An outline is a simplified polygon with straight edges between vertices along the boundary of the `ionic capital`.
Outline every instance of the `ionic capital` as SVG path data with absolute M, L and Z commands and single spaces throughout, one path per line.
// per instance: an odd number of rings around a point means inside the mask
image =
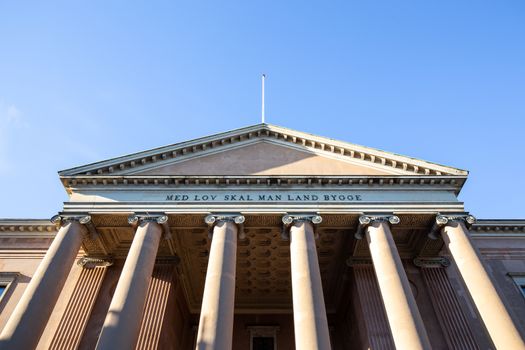
M 55 224 L 58 228 L 63 226 L 71 222 L 77 222 L 83 226 L 87 230 L 90 239 L 95 239 L 98 237 L 98 233 L 90 215 L 72 215 L 58 214 L 53 216 L 50 220 L 53 224 Z
M 244 228 L 245 216 L 238 214 L 211 214 L 206 216 L 204 220 L 209 227 L 209 238 L 211 239 L 213 232 L 213 228 L 217 223 L 222 222 L 230 222 L 235 224 L 238 228 L 238 233 L 239 239 L 245 239 L 246 237 L 244 232 Z
M 91 269 L 97 267 L 108 267 L 113 265 L 113 258 L 109 257 L 93 257 L 85 256 L 78 260 L 77 265 L 82 267 L 84 268 Z
M 136 228 L 142 223 L 154 223 L 158 224 L 162 227 L 163 235 L 163 239 L 171 239 L 171 234 L 168 223 L 168 216 L 163 213 L 155 214 L 140 214 L 134 213 L 136 214 L 131 214 L 128 218 L 128 222 L 132 227 Z
M 399 223 L 400 221 L 399 217 L 395 215 L 361 215 L 359 218 L 359 224 L 356 231 L 354 237 L 359 240 L 363 238 L 365 229 L 370 225 L 374 223 L 380 222 L 384 222 L 390 225 L 394 225 Z
M 446 267 L 450 266 L 450 261 L 448 258 L 444 257 L 418 257 L 413 260 L 414 265 L 421 268 L 429 268 L 442 267 Z
M 446 226 L 447 224 L 461 222 L 465 224 L 468 227 L 475 223 L 476 219 L 474 216 L 466 214 L 462 214 L 442 215 L 440 214 L 436 216 L 435 221 L 428 235 L 429 238 L 434 240 L 438 238 L 441 232 L 442 228 Z
M 372 266 L 372 261 L 370 257 L 352 257 L 354 256 L 347 258 L 346 263 L 346 265 L 349 267 L 362 266 Z
M 322 222 L 322 216 L 315 214 L 287 214 L 282 217 L 283 227 L 282 233 L 281 235 L 283 240 L 289 240 L 289 232 L 290 228 L 294 223 L 299 222 L 311 222 L 314 226 L 314 231 L 316 226 Z

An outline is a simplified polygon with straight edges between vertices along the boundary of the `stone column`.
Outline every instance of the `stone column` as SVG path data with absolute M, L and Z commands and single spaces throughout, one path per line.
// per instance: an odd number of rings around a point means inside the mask
M 170 297 L 173 294 L 177 284 L 173 282 L 175 267 L 178 262 L 177 258 L 160 263 L 157 261 L 153 271 L 152 277 L 150 282 L 140 331 L 137 343 L 136 350 L 155 350 L 162 349 L 168 339 L 170 343 L 176 344 L 180 342 L 179 339 L 173 339 L 171 329 L 173 328 L 173 324 L 170 319 L 165 318 L 171 312 L 169 309 L 174 306 L 169 303 Z
M 125 349 L 134 349 L 139 335 L 144 307 L 149 284 L 152 274 L 161 237 L 163 232 L 163 225 L 167 225 L 167 216 L 131 216 L 129 222 L 138 226 L 118 282 L 98 341 L 96 349 L 102 350 Z
M 388 225 L 399 223 L 399 217 L 393 216 L 363 216 L 359 218 L 360 225 L 355 238 L 363 237 L 361 232 L 365 232 L 385 309 L 395 345 L 397 349 L 431 349 L 427 334 L 400 257 Z
M 292 288 L 294 321 L 295 347 L 302 350 L 331 349 L 329 332 L 320 272 L 316 248 L 313 223 L 318 224 L 323 220 L 319 215 L 287 215 L 282 218 L 285 228 L 289 229 Z
M 438 215 L 436 219 L 436 224 L 431 233 L 431 237 L 440 231 L 444 241 L 452 256 L 479 313 L 496 348 L 501 349 L 525 349 L 525 344 L 504 305 L 489 277 L 474 246 L 471 241 L 465 223 L 470 224 L 475 223 L 475 218 L 471 216 L 446 216 Z
M 439 257 L 429 258 L 419 257 L 414 260 L 414 265 L 421 268 L 421 274 L 426 285 L 430 296 L 430 300 L 442 329 L 448 345 L 450 349 L 465 350 L 479 350 L 479 347 L 469 325 L 469 321 L 463 312 L 455 289 L 452 285 L 447 275 L 446 269 L 450 266 L 450 261 L 444 257 Z
M 393 338 L 390 329 L 386 313 L 380 292 L 374 269 L 371 263 L 365 265 L 364 261 L 354 263 L 347 260 L 347 264 L 350 262 L 353 267 L 355 287 L 357 288 L 358 301 L 362 310 L 363 316 L 366 326 L 366 331 L 370 349 L 377 350 L 388 350 L 395 349 Z
M 204 221 L 213 229 L 211 246 L 206 277 L 198 330 L 196 350 L 228 350 L 232 349 L 235 289 L 238 224 L 242 225 L 245 217 L 230 215 L 208 215 Z
M 43 259 L 36 271 L 0 335 L 0 349 L 34 349 L 37 345 L 63 287 L 77 255 L 83 239 L 84 229 L 81 224 L 87 224 L 92 219 L 88 216 L 82 217 L 67 217 L 55 216 L 52 221 L 61 223 L 61 227 Z
M 94 306 L 108 267 L 113 264 L 112 259 L 108 258 L 97 258 L 83 257 L 78 261 L 77 265 L 82 266 L 82 270 L 76 284 L 56 331 L 49 346 L 48 350 L 77 349 L 83 336 Z

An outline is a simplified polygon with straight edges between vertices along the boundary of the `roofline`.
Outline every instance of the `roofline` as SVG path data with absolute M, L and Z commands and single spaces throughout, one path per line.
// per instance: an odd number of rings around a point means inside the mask
M 160 152 L 165 149 L 180 146 L 187 144 L 189 146 L 194 143 L 201 143 L 209 139 L 228 135 L 245 131 L 249 131 L 254 128 L 255 130 L 259 127 L 266 127 L 270 125 L 265 123 L 260 123 L 240 128 L 222 132 L 190 140 L 175 143 L 150 149 L 145 151 L 141 151 L 128 154 L 84 165 L 66 169 L 58 171 L 59 175 L 67 172 L 68 173 L 78 169 L 79 170 L 86 168 L 90 168 L 97 165 L 103 165 L 107 163 L 112 163 L 120 159 L 126 159 L 134 156 L 141 155 L 145 153 L 156 153 Z
M 415 174 L 424 169 L 425 175 L 429 175 L 433 172 L 440 176 L 442 172 L 448 175 L 468 175 L 468 171 L 394 153 L 320 136 L 270 124 L 261 123 L 212 135 L 130 154 L 60 171 L 61 176 L 79 175 L 84 172 L 88 175 L 92 171 L 96 171 L 101 174 L 113 171 L 114 166 L 118 166 L 117 172 L 125 168 L 128 162 L 132 168 L 139 160 L 146 164 L 151 164 L 158 161 L 174 158 L 216 147 L 220 147 L 224 144 L 242 142 L 255 136 L 250 132 L 257 132 L 256 136 L 262 139 L 274 137 L 301 146 L 339 154 L 355 159 L 399 169 L 399 165 L 404 165 L 401 170 L 410 172 L 406 166 L 412 167 Z M 265 135 L 260 134 L 264 129 Z M 179 155 L 175 155 L 180 150 Z M 310 145 L 306 145 L 307 141 Z

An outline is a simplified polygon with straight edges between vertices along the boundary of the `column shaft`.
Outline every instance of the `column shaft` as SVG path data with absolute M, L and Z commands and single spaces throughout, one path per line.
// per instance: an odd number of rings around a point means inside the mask
M 197 349 L 230 350 L 232 346 L 234 311 L 235 283 L 236 270 L 237 228 L 236 223 L 229 221 L 218 221 L 214 227 L 206 277 L 197 338 Z
M 449 222 L 442 230 L 442 236 L 451 253 L 468 290 L 477 308 L 491 338 L 497 349 L 525 349 L 525 344 L 509 315 L 505 307 L 489 277 L 469 237 L 467 229 L 462 222 Z
M 296 349 L 306 350 L 311 349 L 330 349 L 331 347 L 320 272 L 312 223 L 305 220 L 299 220 L 294 222 L 290 228 L 290 238 L 291 242 L 290 247 L 291 269 L 293 304 L 295 341 Z
M 37 345 L 74 262 L 82 242 L 82 228 L 80 223 L 72 220 L 65 223 L 58 232 L 54 240 L 36 271 L 9 319 L 0 336 L 0 349 L 34 349 Z
M 166 320 L 166 314 L 170 312 L 168 309 L 170 296 L 173 292 L 174 287 L 173 278 L 175 267 L 174 265 L 156 265 L 151 279 L 140 332 L 136 348 L 136 350 L 153 350 L 162 349 L 162 345 L 163 331 L 167 333 L 167 337 L 171 335 L 169 329 L 173 327 L 172 323 Z M 179 339 L 170 339 L 170 342 L 179 343 Z
M 393 338 L 397 349 L 431 349 L 427 334 L 402 263 L 387 223 L 380 221 L 375 221 L 368 226 L 366 230 L 366 234 L 379 286 Z
M 448 278 L 445 268 L 437 267 L 422 267 L 421 272 L 431 298 L 431 302 L 435 311 L 442 328 L 450 350 L 479 350 L 474 336 L 469 326 L 469 322 L 462 311 L 461 306 L 455 291 Z
M 127 349 L 134 349 L 139 335 L 144 307 L 148 288 L 154 265 L 163 228 L 156 222 L 141 222 L 136 232 L 122 271 L 103 326 L 96 348 L 100 350 Z
M 49 346 L 49 350 L 77 349 L 80 343 L 102 284 L 106 273 L 107 267 L 83 268 L 74 290 L 68 303 L 58 327 Z
M 394 343 L 387 318 L 374 269 L 372 265 L 354 266 L 355 283 L 367 330 L 369 344 L 371 349 L 378 350 L 388 350 L 395 349 Z

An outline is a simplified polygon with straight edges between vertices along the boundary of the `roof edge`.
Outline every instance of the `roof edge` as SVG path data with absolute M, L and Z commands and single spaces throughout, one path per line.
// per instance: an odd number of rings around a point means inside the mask
M 156 162 L 167 161 L 179 157 L 187 157 L 199 152 L 208 151 L 213 148 L 219 148 L 224 145 L 230 145 L 256 138 L 265 139 L 274 139 L 293 144 L 315 151 L 331 152 L 341 156 L 395 169 L 409 173 L 424 175 L 468 175 L 468 171 L 422 160 L 351 143 L 306 133 L 270 124 L 263 123 L 241 128 L 204 137 L 130 154 L 64 170 L 58 172 L 60 176 L 103 174 L 110 174 L 114 172 L 120 172 L 143 165 L 150 165 Z

